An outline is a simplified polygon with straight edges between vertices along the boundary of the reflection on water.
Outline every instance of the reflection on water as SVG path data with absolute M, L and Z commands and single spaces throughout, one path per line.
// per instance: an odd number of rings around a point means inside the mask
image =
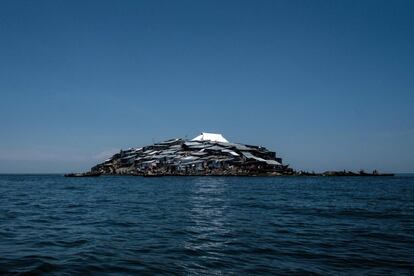
M 224 178 L 211 177 L 213 178 L 198 178 L 194 179 L 194 184 L 191 186 L 189 200 L 189 219 L 191 222 L 186 228 L 191 235 L 189 239 L 184 243 L 184 247 L 189 250 L 201 255 L 206 255 L 206 261 L 214 261 L 220 259 L 213 254 L 220 251 L 226 246 L 224 237 L 230 232 L 226 225 L 226 221 L 228 214 L 229 205 L 228 200 L 227 184 Z

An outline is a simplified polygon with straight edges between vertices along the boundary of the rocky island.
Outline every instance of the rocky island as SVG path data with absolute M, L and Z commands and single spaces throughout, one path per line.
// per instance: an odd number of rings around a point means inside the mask
M 210 133 L 203 133 L 190 140 L 179 138 L 169 140 L 138 148 L 131 148 L 127 150 L 122 150 L 102 163 L 95 166 L 90 170 L 93 174 L 116 175 L 169 176 L 167 175 L 188 176 L 201 176 L 208 175 L 231 176 L 253 176 L 260 175 L 265 176 L 288 175 L 293 175 L 295 171 L 282 163 L 282 158 L 278 157 L 275 152 L 269 150 L 264 147 L 237 143 L 231 143 L 220 134 Z
M 362 170 L 358 172 L 346 171 L 328 171 L 321 173 L 294 170 L 287 165 L 283 164 L 282 159 L 276 153 L 264 147 L 230 142 L 220 134 L 204 132 L 191 140 L 179 138 L 169 140 L 142 147 L 122 150 L 103 162 L 91 168 L 90 172 L 64 174 L 68 177 L 94 177 L 102 175 L 116 175 L 153 176 L 265 176 L 362 176 L 393 176 L 393 173 L 380 173 L 375 169 L 371 174 Z

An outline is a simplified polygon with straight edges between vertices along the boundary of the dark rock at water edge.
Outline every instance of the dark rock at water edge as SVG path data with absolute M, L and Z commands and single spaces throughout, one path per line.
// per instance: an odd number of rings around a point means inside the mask
M 295 172 L 295 175 L 300 176 L 345 176 L 349 177 L 356 176 L 394 176 L 394 174 L 392 173 L 380 173 L 376 170 L 372 171 L 372 173 L 365 172 L 364 170 L 360 170 L 359 172 L 355 172 L 343 170 L 344 171 L 328 171 L 321 173 L 310 172 L 304 171 Z

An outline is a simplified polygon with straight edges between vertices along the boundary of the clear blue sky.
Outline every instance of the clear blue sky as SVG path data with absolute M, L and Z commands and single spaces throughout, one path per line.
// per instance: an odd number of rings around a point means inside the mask
M 278 152 L 293 168 L 321 171 L 331 169 L 375 169 L 398 172 L 414 172 L 414 1 L 113 1 L 54 1 L 0 1 L 0 172 L 61 172 L 85 170 L 118 149 L 144 145 L 174 137 L 193 137 L 202 131 L 222 133 L 230 141 L 263 145 Z

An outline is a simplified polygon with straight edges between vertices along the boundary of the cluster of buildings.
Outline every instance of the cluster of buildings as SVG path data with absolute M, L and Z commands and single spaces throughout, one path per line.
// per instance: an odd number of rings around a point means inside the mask
M 93 167 L 90 171 L 105 174 L 123 174 L 152 176 L 175 175 L 276 175 L 293 174 L 293 170 L 284 165 L 281 158 L 277 157 L 275 152 L 270 151 L 263 147 L 236 143 L 231 143 L 220 134 L 208 133 L 201 133 L 200 135 L 191 140 L 179 139 L 173 139 L 140 148 L 131 148 L 127 150 L 122 150 L 104 162 Z

